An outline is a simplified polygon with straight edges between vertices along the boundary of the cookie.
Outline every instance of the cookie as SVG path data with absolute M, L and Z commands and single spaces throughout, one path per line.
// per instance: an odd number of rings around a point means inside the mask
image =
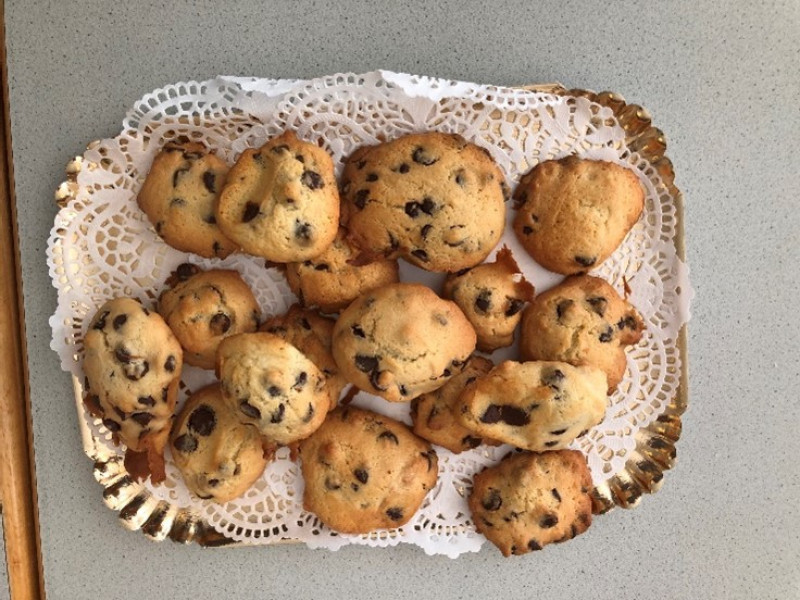
M 93 317 L 83 338 L 84 348 L 83 370 L 86 377 L 85 403 L 90 412 L 102 420 L 103 424 L 113 435 L 115 441 L 126 445 L 125 465 L 130 475 L 137 480 L 149 477 L 154 484 L 165 480 L 163 452 L 172 422 L 183 361 L 180 344 L 161 317 L 145 308 L 136 299 L 120 297 L 106 302 Z
M 498 252 L 494 262 L 480 265 L 468 270 L 449 275 L 444 284 L 443 296 L 452 300 L 459 306 L 475 329 L 477 336 L 477 346 L 480 351 L 491 352 L 501 347 L 510 346 L 513 342 L 515 329 L 519 323 L 524 305 L 534 297 L 534 287 L 524 279 L 510 251 L 506 246 Z
M 225 184 L 228 171 L 226 163 L 198 142 L 169 142 L 156 156 L 137 197 L 137 203 L 165 242 L 178 250 L 194 253 L 207 258 L 223 258 L 237 250 L 237 245 L 222 233 L 216 222 L 215 210 L 219 194 Z
M 563 159 L 540 163 L 521 179 L 514 195 L 518 207 L 514 222 L 514 230 L 522 245 L 539 264 L 554 272 L 568 275 L 584 272 L 601 264 L 613 253 L 639 218 L 644 204 L 644 191 L 636 175 L 633 171 L 613 163 L 581 159 L 571 156 Z
M 592 522 L 592 503 L 590 494 L 592 479 L 585 459 L 580 452 L 571 450 L 539 453 L 511 453 L 498 464 L 487 468 L 475 475 L 468 503 L 475 527 L 506 556 L 523 554 L 544 548 L 547 544 L 564 542 L 586 531 Z
M 560 362 L 532 362 L 522 363 L 506 361 L 467 386 L 457 402 L 455 412 L 463 425 L 478 435 L 534 451 L 556 450 L 566 448 L 574 439 L 602 421 L 607 405 L 607 382 L 603 371 L 589 367 L 576 367 Z
M 497 244 L 504 230 L 507 189 L 503 174 L 487 152 L 458 135 L 432 132 L 409 135 L 374 146 L 360 148 L 347 159 L 342 178 L 343 206 L 342 220 L 356 246 L 366 255 L 394 258 L 400 256 L 425 270 L 454 272 L 481 263 Z
M 355 300 L 340 316 L 334 329 L 332 350 L 334 358 L 344 376 L 357 387 L 393 402 L 409 401 L 419 395 L 442 386 L 449 378 L 461 371 L 466 360 L 475 348 L 476 338 L 475 333 L 465 316 L 454 303 L 440 298 L 429 288 L 419 284 L 397 283 L 373 291 Z
M 260 309 L 250 288 L 236 271 L 218 269 L 203 271 L 194 265 L 184 263 L 178 267 L 167 282 L 171 287 L 163 292 L 159 299 L 158 310 L 184 348 L 184 359 L 186 363 L 206 369 L 214 368 L 217 347 L 224 338 L 235 334 L 255 331 L 259 325 Z
M 269 319 L 258 330 L 278 336 L 293 345 L 316 365 L 322 373 L 325 379 L 325 387 L 330 397 L 330 409 L 334 408 L 337 404 L 342 391 L 347 384 L 346 379 L 340 374 L 339 369 L 331 353 L 332 338 L 335 321 L 320 315 L 312 310 L 304 309 L 298 305 L 293 305 L 285 315 L 276 316 Z
M 299 140 L 293 131 L 287 131 L 257 149 L 246 149 L 232 167 L 218 204 L 217 219 L 223 232 L 238 243 L 245 252 L 279 263 L 302 261 L 315 258 L 324 252 L 336 236 L 339 222 L 339 198 L 332 159 L 326 152 L 316 145 Z
M 602 279 L 584 275 L 566 278 L 562 283 L 539 295 L 524 312 L 520 338 L 520 347 L 522 360 L 550 360 L 566 362 L 576 366 L 591 366 L 606 372 L 609 394 L 615 390 L 624 376 L 626 365 L 625 347 L 638 342 L 644 329 L 643 319 L 633 306 L 619 296 L 612 286 Z
M 447 449 L 456 454 L 475 448 L 484 443 L 497 446 L 497 442 L 483 439 L 461 425 L 453 411 L 454 406 L 465 386 L 492 369 L 493 363 L 488 359 L 478 356 L 471 356 L 462 371 L 454 376 L 438 389 L 415 398 L 411 404 L 411 412 L 414 433 L 422 438 Z
M 315 259 L 285 265 L 285 274 L 290 288 L 304 306 L 317 308 L 325 313 L 336 313 L 344 308 L 357 297 L 381 286 L 398 282 L 398 261 L 379 258 L 367 264 L 359 265 L 353 264 L 356 260 L 358 253 L 347 239 L 345 229 L 340 229 L 336 238 L 329 248 Z
M 438 458 L 430 444 L 415 436 L 404 424 L 373 412 L 352 407 L 338 407 L 317 431 L 299 445 L 302 472 L 305 484 L 303 501 L 305 509 L 317 515 L 324 524 L 337 532 L 353 534 L 370 532 L 374 530 L 400 527 L 409 521 L 420 507 L 426 495 L 435 485 L 438 475 Z
M 194 393 L 188 398 L 176 420 L 170 436 L 172 455 L 188 489 L 198 497 L 220 503 L 224 503 L 244 494 L 261 475 L 268 461 L 265 452 L 260 434 L 255 427 L 241 423 L 222 397 L 219 384 L 212 384 Z
M 219 345 L 217 357 L 217 373 L 222 385 L 223 397 L 242 422 L 254 425 L 268 441 L 284 445 L 295 442 L 308 436 L 320 426 L 330 406 L 330 396 L 325 387 L 325 377 L 313 362 L 295 347 L 277 336 L 268 333 L 259 332 L 240 334 L 227 338 Z

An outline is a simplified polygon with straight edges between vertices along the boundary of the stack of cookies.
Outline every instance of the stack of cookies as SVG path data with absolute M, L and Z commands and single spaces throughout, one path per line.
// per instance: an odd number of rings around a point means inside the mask
M 476 475 L 468 502 L 474 525 L 506 555 L 521 554 L 574 537 L 588 528 L 592 519 L 591 476 L 584 455 L 568 447 L 604 418 L 608 400 L 626 374 L 625 348 L 640 341 L 645 324 L 638 312 L 605 281 L 585 273 L 612 255 L 642 213 L 644 194 L 635 173 L 615 164 L 572 157 L 540 163 L 522 178 L 515 192 L 514 230 L 523 248 L 543 267 L 568 277 L 537 297 L 508 248 L 496 248 L 504 232 L 510 189 L 489 151 L 452 134 L 421 132 L 357 150 L 347 158 L 338 183 L 330 155 L 288 131 L 258 148 L 245 150 L 231 168 L 201 143 L 177 140 L 167 143 L 156 157 L 136 199 L 158 234 L 174 248 L 212 259 L 243 251 L 281 268 L 299 302 L 283 315 L 262 315 L 251 288 L 236 271 L 183 264 L 166 280 L 153 311 L 130 298 L 113 298 L 98 310 L 85 335 L 86 406 L 126 449 L 126 465 L 132 477 L 163 481 L 166 443 L 189 490 L 199 498 L 224 504 L 250 490 L 280 445 L 293 447 L 302 465 L 305 507 L 336 532 L 356 534 L 408 524 L 438 480 L 438 452 L 461 453 L 485 445 L 507 444 L 518 450 Z M 394 403 L 408 403 L 414 427 L 347 403 L 360 390 Z M 183 363 L 215 372 L 217 382 L 193 393 L 175 415 Z M 446 277 L 441 295 L 424 285 L 399 281 L 398 258 Z M 489 355 L 512 345 L 519 329 L 520 360 L 494 364 Z

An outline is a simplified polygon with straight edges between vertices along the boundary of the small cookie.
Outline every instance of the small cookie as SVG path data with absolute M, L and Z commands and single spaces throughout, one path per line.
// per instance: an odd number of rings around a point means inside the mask
M 519 363 L 506 360 L 489 373 L 467 386 L 457 402 L 455 412 L 463 425 L 479 435 L 533 451 L 556 450 L 566 448 L 574 439 L 602 421 L 607 405 L 605 373 L 590 367 L 576 367 L 560 362 L 535 362 Z
M 287 131 L 257 149 L 246 149 L 232 167 L 218 204 L 217 219 L 223 232 L 238 243 L 245 252 L 279 263 L 302 261 L 314 258 L 324 252 L 336 236 L 339 222 L 339 198 L 332 159 L 325 151 L 316 145 L 299 140 L 293 131 Z
M 214 369 L 217 347 L 224 338 L 235 334 L 255 331 L 259 325 L 260 310 L 253 294 L 238 272 L 231 270 L 215 270 L 202 271 L 195 265 L 185 263 L 180 265 L 167 282 L 171 287 L 163 292 L 159 299 L 158 310 L 180 342 L 184 350 L 184 359 L 186 363 L 206 369 Z
M 393 402 L 409 401 L 420 394 L 436 389 L 461 370 L 466 360 L 475 349 L 476 339 L 475 333 L 465 316 L 454 303 L 440 298 L 429 288 L 419 284 L 397 283 L 373 291 L 355 300 L 340 316 L 334 329 L 332 353 L 343 375 L 357 387 Z
M 169 433 L 176 401 L 183 360 L 180 344 L 161 317 L 145 308 L 133 298 L 116 298 L 105 303 L 95 314 L 83 339 L 85 351 L 83 367 L 86 378 L 86 406 L 92 414 L 102 419 L 104 426 L 113 433 L 114 438 L 127 446 L 125 465 L 130 475 L 136 479 L 145 479 L 149 476 L 154 484 L 165 480 L 163 452 Z
M 227 338 L 219 345 L 217 356 L 217 372 L 222 385 L 222 395 L 242 422 L 255 425 L 263 437 L 272 442 L 285 445 L 307 437 L 320 426 L 330 406 L 330 396 L 325 387 L 325 377 L 312 361 L 291 344 L 272 334 L 258 332 L 241 334 Z
M 477 346 L 480 351 L 491 352 L 501 347 L 510 346 L 513 342 L 515 330 L 521 318 L 521 311 L 527 301 L 533 300 L 534 286 L 524 279 L 508 247 L 504 247 L 498 252 L 494 262 L 480 265 L 468 270 L 449 275 L 445 281 L 443 296 L 452 300 L 459 306 L 475 329 L 477 336 Z
M 333 411 L 322 426 L 299 446 L 304 482 L 304 509 L 316 514 L 329 528 L 341 533 L 367 533 L 374 530 L 400 527 L 409 521 L 420 507 L 426 495 L 435 485 L 438 475 L 438 458 L 430 444 L 415 436 L 404 424 L 373 412 L 352 407 L 340 407 Z
M 497 442 L 480 438 L 461 425 L 453 411 L 454 406 L 465 386 L 491 370 L 494 365 L 490 360 L 479 356 L 471 356 L 462 371 L 454 376 L 438 389 L 415 398 L 411 404 L 411 412 L 414 433 L 426 440 L 443 447 L 457 454 L 476 447 L 483 443 L 497 446 Z
M 305 307 L 317 307 L 324 313 L 337 313 L 359 296 L 384 285 L 398 282 L 398 261 L 380 258 L 367 264 L 361 265 L 352 264 L 358 253 L 346 238 L 346 230 L 340 229 L 336 238 L 329 248 L 313 260 L 287 264 L 285 272 L 290 288 Z
M 194 142 L 179 143 L 170 141 L 157 155 L 137 197 L 137 202 L 164 241 L 178 250 L 194 253 L 207 258 L 223 258 L 237 250 L 237 245 L 222 233 L 216 223 L 215 210 L 218 196 L 226 181 L 228 167 L 224 161 L 208 150 L 202 143 Z
M 335 321 L 331 319 L 324 317 L 313 311 L 302 308 L 298 305 L 293 305 L 286 314 L 270 318 L 258 330 L 278 336 L 293 345 L 316 365 L 325 377 L 325 385 L 330 397 L 330 409 L 332 410 L 337 404 L 342 391 L 347 384 L 346 379 L 340 374 L 339 369 L 331 353 L 332 338 Z
M 194 393 L 188 398 L 176 420 L 170 437 L 173 459 L 190 491 L 201 498 L 224 503 L 244 494 L 260 476 L 268 462 L 259 432 L 255 427 L 241 423 L 222 398 L 219 384 L 212 384 Z
M 625 346 L 637 343 L 641 338 L 645 326 L 642 318 L 633 306 L 619 296 L 612 286 L 602 279 L 585 275 L 569 277 L 560 284 L 538 296 L 524 312 L 520 340 L 522 360 L 550 360 L 566 362 L 576 366 L 590 366 L 603 370 L 607 375 L 609 395 L 615 390 L 624 376 L 626 365 Z
M 506 556 L 523 554 L 540 549 L 549 544 L 564 542 L 586 531 L 592 522 L 591 477 L 585 458 L 580 452 L 571 449 L 540 453 L 511 453 L 498 464 L 487 468 L 475 475 L 471 494 L 468 500 L 474 526 Z
M 360 148 L 347 159 L 343 175 L 343 220 L 355 244 L 367 255 L 394 258 L 400 256 L 425 270 L 453 272 L 476 265 L 484 260 L 499 241 L 505 226 L 505 201 L 508 191 L 502 172 L 487 152 L 458 135 L 431 132 L 406 136 L 375 146 Z
M 521 179 L 513 197 L 519 206 L 514 222 L 514 230 L 522 245 L 539 264 L 552 271 L 566 275 L 579 273 L 598 266 L 613 253 L 639 218 L 644 206 L 644 191 L 635 173 L 614 163 L 581 159 L 573 156 L 562 159 L 540 163 Z

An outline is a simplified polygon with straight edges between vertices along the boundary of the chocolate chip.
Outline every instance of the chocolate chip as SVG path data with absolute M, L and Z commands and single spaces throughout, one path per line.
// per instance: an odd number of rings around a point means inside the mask
M 591 522 L 591 517 L 590 513 L 582 513 L 578 515 L 578 519 L 582 524 L 587 525 Z
M 532 539 L 528 542 L 528 546 L 529 550 L 533 551 L 537 551 L 542 549 L 542 547 L 538 541 L 534 539 Z
M 399 446 L 399 441 L 397 437 L 393 432 L 386 430 L 377 436 L 377 440 L 385 439 L 390 441 Z
M 482 441 L 480 438 L 469 435 L 466 435 L 461 441 L 462 446 L 472 449 L 476 448 L 480 445 Z
M 206 405 L 201 405 L 192 412 L 187 423 L 187 428 L 202 436 L 210 436 L 216 425 L 216 415 L 214 410 L 210 407 Z
M 245 415 L 254 419 L 261 419 L 261 413 L 259 409 L 248 402 L 249 401 L 244 400 L 240 402 L 239 408 L 241 412 L 245 414 Z
M 162 230 L 164 223 L 163 221 L 158 221 L 155 225 L 155 230 L 160 234 Z
M 485 510 L 492 512 L 499 510 L 503 504 L 502 499 L 500 493 L 497 489 L 491 488 L 489 494 L 482 501 L 482 505 Z
M 553 447 L 559 444 L 559 441 L 557 440 L 553 441 L 551 441 L 545 442 L 544 446 L 547 447 Z
M 574 303 L 572 299 L 566 299 L 559 302 L 556 307 L 557 318 L 561 320 L 565 313 Z
M 355 193 L 354 199 L 354 203 L 356 207 L 363 210 L 369 200 L 369 190 L 363 189 Z
M 301 183 L 310 189 L 320 189 L 324 187 L 324 183 L 323 179 L 320 174 L 314 171 L 309 170 L 305 170 L 301 177 Z
M 295 157 L 295 159 L 299 162 L 304 164 L 305 163 L 305 159 L 303 155 L 301 154 L 296 154 Z
M 106 319 L 110 312 L 105 310 L 100 316 L 96 318 L 96 322 L 93 326 L 93 329 L 100 330 L 104 328 L 106 324 Z
M 477 311 L 484 314 L 488 312 L 492 305 L 491 298 L 492 294 L 491 290 L 483 289 L 478 295 L 475 300 L 475 306 Z
M 115 331 L 119 331 L 126 322 L 128 318 L 126 314 L 121 314 L 114 318 L 113 323 L 113 327 Z
M 369 182 L 374 182 L 378 180 L 378 175 L 375 173 L 369 173 L 366 177 L 366 181 Z
M 317 265 L 313 268 L 317 271 L 321 271 L 330 272 L 330 268 L 328 264 L 325 263 L 321 263 Z
M 579 433 L 577 437 L 582 437 L 587 434 L 589 430 L 587 429 Z
M 370 372 L 370 383 L 376 390 L 381 391 L 386 391 L 389 387 L 383 384 L 382 385 L 380 378 L 383 371 L 378 371 L 377 369 Z
M 180 168 L 175 171 L 173 175 L 173 180 L 172 182 L 173 188 L 177 187 L 179 181 L 185 173 L 190 171 L 190 167 L 183 167 L 185 168 Z
M 274 385 L 270 385 L 267 390 L 268 394 L 272 397 L 277 397 L 281 395 L 282 391 L 279 387 Z
M 364 469 L 354 469 L 353 473 L 357 480 L 364 484 L 368 483 L 369 476 L 368 471 Z
M 604 316 L 606 310 L 607 304 L 607 299 L 603 297 L 598 296 L 596 297 L 592 297 L 587 299 L 588 304 L 589 304 L 594 312 L 600 316 Z
M 299 392 L 305 387 L 308 378 L 307 373 L 303 370 L 297 377 L 294 384 L 292 389 Z
M 262 154 L 260 152 L 252 154 L 252 158 L 254 161 L 263 165 L 263 158 Z
M 559 520 L 557 514 L 550 513 L 545 515 L 540 519 L 539 523 L 540 527 L 547 529 L 551 528 L 558 524 Z
M 156 402 L 153 396 L 143 396 L 137 398 L 138 403 L 142 405 L 152 407 L 153 405 L 154 407 Z
M 337 483 L 333 482 L 330 478 L 326 478 L 324 482 L 324 484 L 325 488 L 331 491 L 339 490 L 341 486 Z
M 391 520 L 396 521 L 401 521 L 403 518 L 403 509 L 399 507 L 393 507 L 386 510 L 386 514 Z
M 356 367 L 361 371 L 367 373 L 377 370 L 379 365 L 379 360 L 376 356 L 356 355 L 355 360 Z
M 207 482 L 208 486 L 213 488 L 218 486 L 220 482 L 219 479 L 213 478 L 214 479 L 209 479 Z
M 284 144 L 282 144 L 274 147 L 270 150 L 275 154 L 281 154 L 288 151 L 289 149 L 288 145 Z
M 634 330 L 637 328 L 637 324 L 636 319 L 632 316 L 628 315 L 622 319 L 617 323 L 617 327 L 621 330 L 627 327 L 628 328 Z
M 451 370 L 449 368 L 445 368 L 443 371 L 442 375 L 440 377 L 444 378 L 446 377 L 450 377 L 452 374 Z
M 436 455 L 435 450 L 431 449 L 420 454 L 427 459 L 428 467 L 428 472 L 432 469 L 434 465 L 434 459 L 436 459 Z
M 188 434 L 183 434 L 174 439 L 173 445 L 175 448 L 177 450 L 184 453 L 192 453 L 197 449 L 198 445 L 197 439 L 193 436 Z
M 139 412 L 131 414 L 131 419 L 143 427 L 147 427 L 150 421 L 154 418 L 153 414 L 145 412 Z
M 164 369 L 169 372 L 174 372 L 176 365 L 176 359 L 174 355 L 169 355 L 164 364 Z
M 284 418 L 285 414 L 285 405 L 282 403 L 280 403 L 277 409 L 271 413 L 270 418 L 270 423 L 274 424 L 278 424 L 282 422 Z
M 511 191 L 509 187 L 505 182 L 506 181 L 501 181 L 500 184 L 501 191 L 503 198 L 503 202 L 508 202 L 511 198 Z
M 213 335 L 218 336 L 225 334 L 231 328 L 231 319 L 225 314 L 220 312 L 213 316 L 210 321 L 210 329 Z
M 511 317 L 515 315 L 521 311 L 524 305 L 524 301 L 519 299 L 509 298 L 509 302 L 508 307 L 504 313 L 506 317 Z
M 541 380 L 541 384 L 549 387 L 555 390 L 560 390 L 561 384 L 565 378 L 564 373 L 558 369 L 554 369 L 542 375 Z
M 559 492 L 558 492 L 557 488 L 553 488 L 551 491 L 551 493 L 557 501 L 557 502 L 561 503 L 562 499 Z
M 366 338 L 365 332 L 363 330 L 359 325 L 356 324 L 351 326 L 351 330 L 354 335 L 361 338 Z
M 114 406 L 113 409 L 114 411 L 117 415 L 123 421 L 127 419 L 127 414 L 118 407 Z
M 577 255 L 573 258 L 577 263 L 585 267 L 589 267 L 595 264 L 596 260 L 596 257 L 590 257 Z
M 350 486 L 353 491 L 358 492 L 360 488 L 360 486 L 359 485 L 355 483 L 351 483 L 351 485 Z
M 404 174 L 408 173 L 410 169 L 410 167 L 407 163 L 403 163 L 396 169 L 399 173 Z
M 310 242 L 312 237 L 312 227 L 310 223 L 298 221 L 297 219 L 295 222 L 294 233 L 295 238 L 303 242 Z
M 303 317 L 300 322 L 302 327 L 307 330 L 311 330 L 312 329 L 310 324 L 308 320 L 304 317 Z
M 611 342 L 613 338 L 614 332 L 613 328 L 609 326 L 604 332 L 599 335 L 599 341 L 602 343 L 606 343 Z
M 178 266 L 175 272 L 180 281 L 185 281 L 187 280 L 199 272 L 200 270 L 198 266 L 190 263 L 183 263 Z
M 527 412 L 517 407 L 506 405 L 490 404 L 480 419 L 482 422 L 490 424 L 502 422 L 512 426 L 523 426 L 530 424 L 530 417 Z
M 416 249 L 412 251 L 411 250 L 411 254 L 418 259 L 423 262 L 428 262 L 429 260 L 428 256 L 426 251 L 421 249 Z
M 408 390 L 407 389 L 404 385 L 400 385 L 398 389 L 399 389 L 400 394 L 403 396 L 408 396 L 409 394 Z
M 115 357 L 123 366 L 123 371 L 126 377 L 133 381 L 141 380 L 149 371 L 149 362 L 140 358 L 135 358 L 122 346 L 118 346 L 115 351 Z
M 429 197 L 425 197 L 420 205 L 422 212 L 430 216 L 432 216 L 435 211 L 437 207 L 436 203 Z
M 358 170 L 361 170 L 366 166 L 367 162 L 367 161 L 362 159 L 356 165 Z
M 111 419 L 103 419 L 102 422 L 107 429 L 112 432 L 118 432 L 121 428 L 120 424 L 115 421 Z
M 208 224 L 213 225 L 217 223 L 215 215 L 211 214 L 205 216 L 203 220 Z
M 466 179 L 464 170 L 463 169 L 459 171 L 458 171 L 455 176 L 455 183 L 462 187 L 466 186 Z
M 420 205 L 415 201 L 410 201 L 405 204 L 405 212 L 409 217 L 415 218 L 419 215 Z
M 253 202 L 247 202 L 245 206 L 244 212 L 242 218 L 242 222 L 249 222 L 256 218 L 260 212 L 260 206 Z
M 562 429 L 551 431 L 550 432 L 551 435 L 558 436 L 563 434 L 568 430 L 565 428 L 563 429 Z
M 169 394 L 170 388 L 165 386 L 162 390 L 161 398 L 163 403 L 167 403 L 169 399 Z
M 149 310 L 147 308 L 143 307 L 142 308 L 142 312 L 147 316 L 151 315 L 150 314 Z
M 423 226 L 420 233 L 423 240 L 427 239 L 427 237 L 431 230 L 433 226 L 430 224 L 425 224 L 427 225 Z
M 308 423 L 313 419 L 315 412 L 314 406 L 310 403 L 309 403 L 307 412 L 306 413 L 302 420 L 304 423 Z
M 215 187 L 216 177 L 215 173 L 211 171 L 207 171 L 203 173 L 203 182 L 208 191 L 214 194 L 216 191 Z
M 236 476 L 240 475 L 241 471 L 241 465 L 237 464 L 234 470 L 233 475 Z
M 533 233 L 533 229 L 529 226 L 523 226 L 522 231 L 524 235 L 529 235 Z
M 414 151 L 412 155 L 412 160 L 417 163 L 422 165 L 429 166 L 433 164 L 439 160 L 428 153 L 423 147 L 417 147 Z
M 170 206 L 182 206 L 186 205 L 186 200 L 180 197 L 175 197 L 170 200 Z

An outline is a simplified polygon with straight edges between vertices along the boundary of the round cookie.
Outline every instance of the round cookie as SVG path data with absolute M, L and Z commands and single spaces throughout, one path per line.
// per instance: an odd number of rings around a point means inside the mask
M 566 448 L 574 439 L 602 421 L 607 405 L 605 373 L 590 367 L 576 367 L 560 362 L 534 362 L 520 363 L 506 360 L 490 372 L 467 386 L 459 398 L 454 410 L 462 425 L 479 435 L 518 447 L 539 452 Z
M 619 296 L 612 286 L 602 279 L 586 275 L 569 277 L 553 288 L 539 295 L 525 311 L 523 315 L 520 342 L 522 360 L 552 360 L 566 362 L 576 366 L 590 366 L 603 370 L 607 377 L 609 394 L 615 390 L 624 375 L 626 367 L 625 347 L 640 341 L 645 325 L 641 317 L 633 306 Z
M 149 476 L 154 484 L 165 479 L 163 451 L 169 433 L 176 401 L 183 359 L 180 344 L 161 317 L 145 308 L 136 299 L 120 297 L 106 302 L 95 314 L 83 338 L 85 353 L 82 366 L 86 377 L 85 403 L 90 412 L 101 419 L 116 440 L 126 445 L 125 466 L 134 479 L 145 479 Z
M 324 252 L 336 236 L 339 222 L 339 196 L 331 157 L 318 146 L 299 140 L 293 131 L 287 131 L 257 149 L 245 149 L 231 170 L 218 204 L 217 219 L 223 232 L 238 243 L 245 252 L 279 263 L 302 261 L 314 258 Z
M 242 495 L 261 475 L 267 463 L 261 437 L 256 427 L 241 423 L 222 397 L 219 384 L 213 384 L 197 391 L 188 398 L 176 420 L 170 436 L 173 459 L 190 491 L 201 498 L 223 503 Z
M 237 271 L 229 270 L 215 270 L 202 271 L 195 265 L 183 263 L 166 282 L 171 287 L 160 294 L 158 310 L 180 342 L 184 350 L 184 359 L 186 363 L 206 369 L 214 368 L 217 348 L 222 339 L 236 334 L 255 331 L 259 323 L 260 310 L 252 291 Z
M 223 258 L 237 250 L 237 245 L 225 236 L 216 224 L 215 210 L 218 196 L 225 183 L 228 170 L 226 163 L 198 142 L 175 143 L 170 141 L 157 155 L 137 197 L 137 202 L 164 241 L 178 250 L 194 253 L 207 258 Z
M 259 332 L 240 334 L 227 338 L 219 345 L 217 357 L 217 372 L 222 385 L 223 397 L 242 422 L 253 424 L 268 441 L 285 445 L 307 437 L 320 426 L 330 406 L 330 396 L 326 389 L 324 376 L 312 361 L 291 344 L 272 334 Z
M 330 396 L 330 409 L 335 409 L 342 391 L 347 384 L 346 378 L 340 374 L 339 369 L 331 353 L 334 324 L 334 320 L 322 316 L 312 310 L 304 309 L 295 303 L 286 314 L 270 318 L 260 327 L 259 331 L 266 332 L 280 337 L 294 346 L 315 364 L 320 370 L 325 378 L 325 387 Z
M 347 159 L 342 179 L 343 203 L 343 220 L 355 245 L 367 256 L 402 257 L 425 270 L 453 272 L 476 265 L 484 260 L 499 241 L 505 225 L 505 201 L 508 189 L 502 172 L 486 151 L 457 135 L 431 132 L 409 135 L 375 146 L 360 148 Z
M 442 386 L 448 379 L 462 369 L 466 360 L 475 349 L 476 339 L 475 333 L 465 316 L 455 304 L 440 298 L 426 286 L 407 283 L 397 283 L 373 291 L 355 300 L 340 316 L 334 329 L 332 350 L 334 358 L 344 376 L 357 387 L 393 402 L 409 401 L 419 395 Z
M 539 453 L 510 453 L 499 464 L 487 468 L 475 475 L 468 503 L 475 527 L 506 556 L 523 554 L 540 549 L 549 544 L 564 542 L 586 531 L 592 522 L 591 477 L 585 458 L 580 452 L 571 450 Z
M 509 248 L 505 247 L 498 252 L 494 262 L 480 265 L 468 270 L 449 275 L 445 281 L 443 296 L 452 300 L 459 306 L 475 329 L 477 336 L 477 346 L 480 351 L 491 352 L 501 347 L 510 346 L 513 342 L 514 332 L 521 318 L 521 312 L 526 302 L 533 299 L 534 287 L 523 278 Z
M 429 444 L 417 437 L 402 423 L 370 411 L 349 407 L 338 407 L 317 431 L 299 445 L 302 472 L 305 483 L 303 508 L 315 514 L 330 528 L 341 533 L 367 533 L 377 529 L 396 528 L 408 522 L 420 507 L 426 495 L 435 485 L 438 475 L 438 457 Z
M 614 163 L 581 159 L 573 156 L 564 159 L 542 162 L 523 177 L 515 191 L 514 197 L 518 207 L 513 228 L 522 245 L 537 262 L 549 270 L 566 275 L 579 273 L 598 266 L 613 253 L 639 218 L 644 206 L 644 191 L 635 173 Z
M 285 272 L 290 288 L 305 307 L 318 307 L 322 312 L 329 313 L 339 312 L 357 297 L 381 286 L 396 283 L 399 279 L 397 261 L 379 258 L 373 262 L 361 265 L 352 264 L 356 261 L 358 253 L 346 238 L 346 230 L 340 229 L 335 240 L 327 250 L 313 260 L 287 264 Z
M 461 424 L 452 410 L 465 386 L 492 370 L 493 364 L 489 359 L 478 356 L 471 356 L 461 372 L 456 374 L 441 387 L 416 398 L 411 402 L 411 412 L 414 433 L 422 438 L 447 449 L 456 454 L 475 448 L 481 444 L 498 445 L 495 441 L 479 438 Z

